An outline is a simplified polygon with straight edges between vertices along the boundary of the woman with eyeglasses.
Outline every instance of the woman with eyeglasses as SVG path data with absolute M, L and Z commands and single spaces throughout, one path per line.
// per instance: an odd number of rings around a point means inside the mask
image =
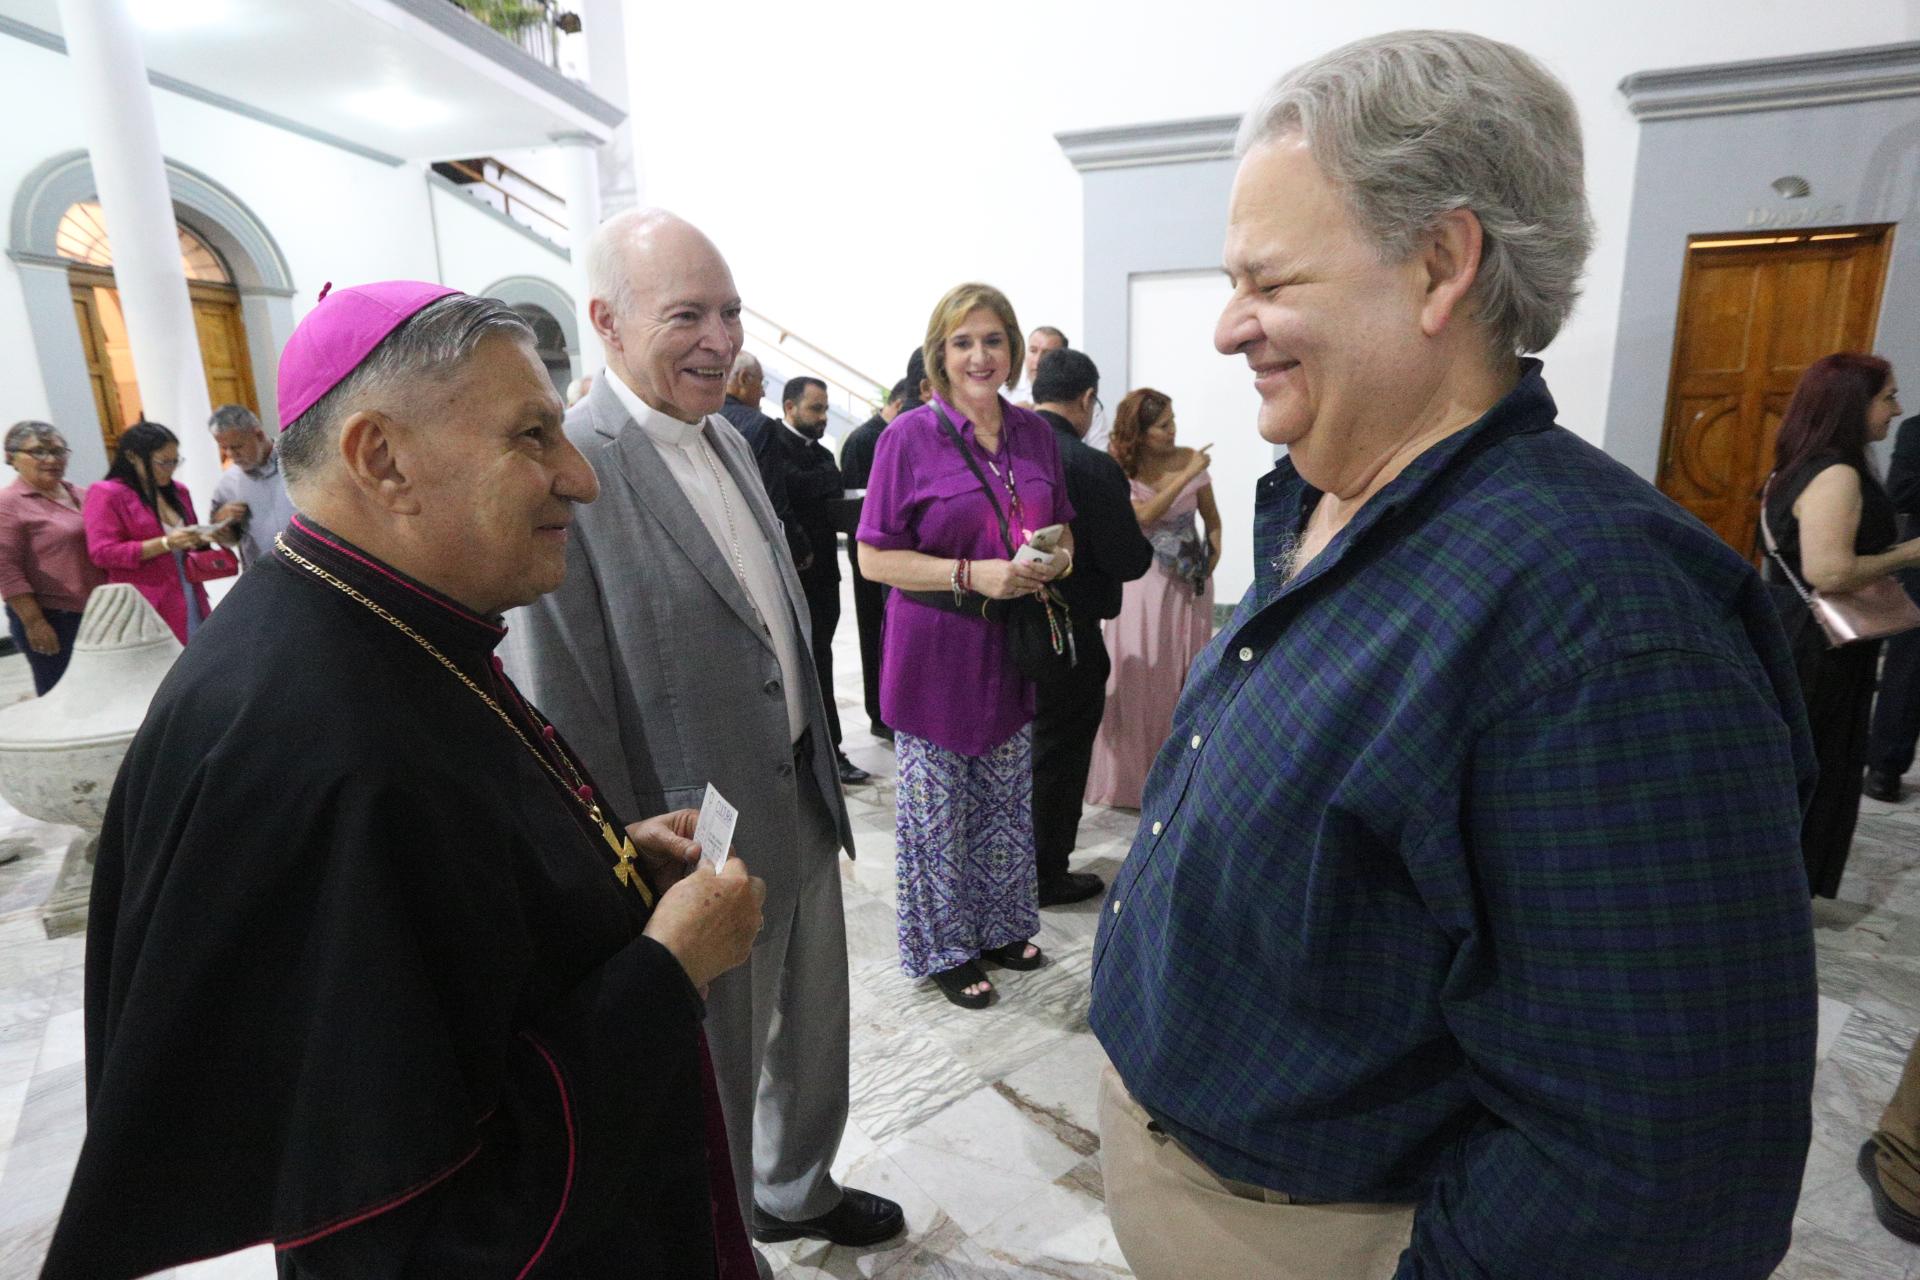
M 210 607 L 204 588 L 189 578 L 188 553 L 212 545 L 195 527 L 195 510 L 186 487 L 172 479 L 179 462 L 178 438 L 164 425 L 143 421 L 126 429 L 119 438 L 115 458 L 106 478 L 89 488 L 84 508 L 89 553 L 111 582 L 129 582 L 148 600 L 184 645 L 206 617 Z
M 27 658 L 37 694 L 44 695 L 64 674 L 89 593 L 105 579 L 89 556 L 82 510 L 85 490 L 64 480 L 69 450 L 62 435 L 50 423 L 28 420 L 13 424 L 4 437 L 5 460 L 17 471 L 16 481 L 0 490 L 0 595 L 5 601 L 9 633 L 17 650 Z

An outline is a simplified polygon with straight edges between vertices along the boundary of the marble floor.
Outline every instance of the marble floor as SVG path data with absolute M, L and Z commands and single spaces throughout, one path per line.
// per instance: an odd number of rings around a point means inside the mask
M 836 650 L 837 687 L 849 754 L 877 779 L 849 792 L 860 857 L 843 864 L 852 1000 L 852 1117 L 835 1169 L 843 1180 L 901 1201 L 910 1226 L 906 1237 L 879 1249 L 851 1250 L 808 1241 L 769 1249 L 777 1273 L 793 1280 L 1006 1280 L 1039 1277 L 1110 1280 L 1129 1275 L 1105 1216 L 1093 1104 L 1101 1052 L 1086 1027 L 1087 979 L 1098 903 L 1045 911 L 1040 939 L 1054 963 L 1030 974 L 996 971 L 1003 998 L 986 1012 L 963 1011 L 899 974 L 893 941 L 892 753 L 866 733 L 850 599 Z M 1816 904 L 1823 997 L 1814 1132 L 1792 1252 L 1776 1275 L 1797 1280 L 1920 1280 L 1920 1251 L 1885 1233 L 1874 1220 L 1853 1166 L 1854 1153 L 1889 1097 L 1920 1024 L 1920 796 L 1896 807 L 1867 800 L 1840 900 Z M 36 914 L 72 830 L 41 825 L 0 805 L 0 1112 L 0 1280 L 35 1276 L 83 1133 L 82 938 L 45 939 Z M 1077 866 L 1110 875 L 1130 845 L 1136 819 L 1130 812 L 1090 808 L 1082 825 Z M 188 1280 L 271 1280 L 271 1257 L 255 1250 L 170 1273 Z M 0 658 L 0 703 L 27 693 L 23 659 Z

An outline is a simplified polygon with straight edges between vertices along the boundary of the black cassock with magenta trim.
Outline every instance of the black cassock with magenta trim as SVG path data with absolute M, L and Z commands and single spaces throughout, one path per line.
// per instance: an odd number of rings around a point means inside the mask
M 101 837 L 86 958 L 88 1134 L 43 1274 L 51 1280 L 113 1280 L 272 1241 L 283 1277 L 727 1277 L 752 1275 L 701 1038 L 702 1002 L 671 953 L 641 934 L 649 909 L 642 891 L 615 878 L 615 852 L 534 748 L 565 770 L 564 747 L 517 698 L 491 657 L 502 631 L 309 522 L 296 522 L 287 550 L 249 570 L 167 676 L 120 772 Z M 395 624 L 415 630 L 474 683 L 470 688 Z M 518 735 L 475 690 L 484 690 L 516 719 Z

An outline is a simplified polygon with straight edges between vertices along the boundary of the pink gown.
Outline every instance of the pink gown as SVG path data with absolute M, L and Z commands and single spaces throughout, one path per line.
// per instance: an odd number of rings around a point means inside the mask
M 1178 578 L 1157 557 L 1143 578 L 1124 584 L 1121 612 L 1105 624 L 1104 634 L 1113 667 L 1107 684 L 1104 716 L 1095 743 L 1086 796 L 1088 803 L 1140 808 L 1146 775 L 1171 728 L 1174 711 L 1191 665 L 1212 634 L 1213 585 L 1210 576 L 1197 594 L 1190 583 Z M 1194 527 L 1200 492 L 1212 483 L 1204 471 L 1187 483 L 1163 517 L 1145 530 L 1148 536 Z M 1131 500 L 1142 503 L 1153 498 L 1153 488 L 1136 479 L 1131 481 Z

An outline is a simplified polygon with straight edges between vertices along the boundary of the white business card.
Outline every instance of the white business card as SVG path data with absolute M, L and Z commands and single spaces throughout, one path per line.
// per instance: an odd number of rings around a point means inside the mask
M 693 838 L 702 847 L 701 859 L 717 874 L 728 856 L 738 815 L 737 809 L 722 796 L 710 782 L 706 790 Z

